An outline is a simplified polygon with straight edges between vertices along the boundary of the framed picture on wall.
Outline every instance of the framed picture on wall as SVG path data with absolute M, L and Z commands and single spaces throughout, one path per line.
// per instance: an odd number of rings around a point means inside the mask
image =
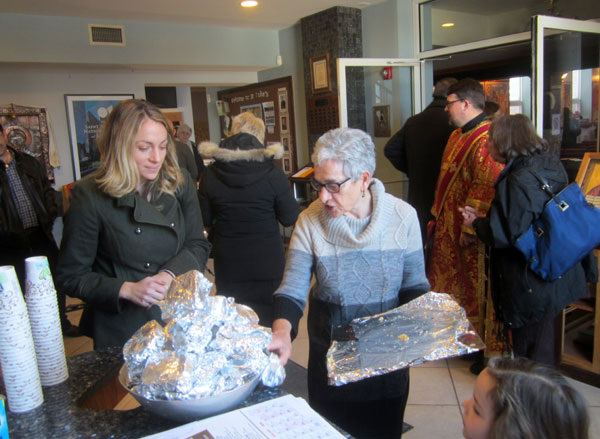
M 289 156 L 284 156 L 283 159 L 282 167 L 284 172 L 287 174 L 291 172 L 292 171 L 291 164 Z
M 287 91 L 285 88 L 278 90 L 279 110 L 281 112 L 287 112 Z
M 240 112 L 250 112 L 255 116 L 260 119 L 262 119 L 262 105 L 260 104 L 254 104 L 252 105 L 240 106 Z
M 37 159 L 44 168 L 50 181 L 54 182 L 54 166 L 58 166 L 58 162 L 53 164 L 51 159 L 52 153 L 50 149 L 48 120 L 45 108 L 23 106 L 11 104 L 9 105 L 0 106 L 0 123 L 3 127 L 4 133 L 8 141 L 17 151 L 25 153 Z
M 391 134 L 390 131 L 389 105 L 385 105 L 383 106 L 374 106 L 373 109 L 374 136 L 375 137 L 390 137 Z
M 65 101 L 71 148 L 73 159 L 74 176 L 76 181 L 92 172 L 100 166 L 100 155 L 97 143 L 97 139 L 101 125 L 116 105 L 121 101 L 134 98 L 134 94 L 97 94 L 95 95 L 65 95 Z
M 329 53 L 318 55 L 310 58 L 311 89 L 313 94 L 323 93 L 331 91 L 331 83 L 329 61 Z
M 576 182 L 581 186 L 582 191 L 588 202 L 600 208 L 600 153 L 585 153 L 576 178 Z

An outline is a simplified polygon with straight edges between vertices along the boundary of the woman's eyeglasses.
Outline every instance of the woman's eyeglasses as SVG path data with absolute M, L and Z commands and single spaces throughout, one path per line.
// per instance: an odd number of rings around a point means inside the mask
M 340 190 L 340 186 L 352 178 L 349 177 L 344 180 L 340 182 L 322 183 L 313 178 L 311 181 L 311 185 L 315 191 L 319 193 L 323 187 L 330 193 L 338 193 Z

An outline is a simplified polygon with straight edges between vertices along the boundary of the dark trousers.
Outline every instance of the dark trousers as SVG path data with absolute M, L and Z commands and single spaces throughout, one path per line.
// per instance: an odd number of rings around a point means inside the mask
M 512 330 L 513 350 L 516 357 L 523 357 L 552 366 L 556 365 L 555 364 L 554 348 L 555 344 L 555 316 L 548 316 L 540 322 L 520 328 Z
M 56 243 L 45 234 L 41 227 L 37 227 L 28 230 L 17 239 L 13 240 L 7 244 L 7 248 L 2 248 L 0 259 L 0 266 L 7 265 L 13 265 L 20 283 L 21 289 L 24 295 L 25 291 L 26 272 L 25 269 L 25 259 L 34 256 L 47 256 L 51 272 L 54 273 L 54 269 L 58 259 L 58 249 Z M 67 330 L 71 325 L 66 316 L 66 296 L 62 292 L 57 290 L 57 297 L 62 330 Z
M 367 401 L 354 401 L 320 400 L 309 395 L 309 403 L 311 407 L 324 417 L 358 439 L 399 439 L 402 435 L 404 414 L 407 402 L 409 389 L 409 376 L 407 372 L 402 388 L 402 397 Z

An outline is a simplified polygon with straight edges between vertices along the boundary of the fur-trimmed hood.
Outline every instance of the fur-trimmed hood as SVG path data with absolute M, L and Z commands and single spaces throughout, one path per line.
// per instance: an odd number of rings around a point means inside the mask
M 255 137 L 245 133 L 241 133 L 224 140 L 219 146 L 211 142 L 204 141 L 198 145 L 198 150 L 203 158 L 213 158 L 218 161 L 229 162 L 238 161 L 261 162 L 267 160 L 278 159 L 282 158 L 284 149 L 281 143 L 272 144 L 265 148 Z
M 283 148 L 281 144 L 270 145 L 265 149 L 255 136 L 244 133 L 240 133 L 223 140 L 219 146 L 209 142 L 204 142 L 199 145 L 198 149 L 201 155 L 206 158 L 214 158 L 215 162 L 206 168 L 208 173 L 214 173 L 219 180 L 229 187 L 246 187 L 265 178 L 277 168 L 273 160 L 282 156 Z

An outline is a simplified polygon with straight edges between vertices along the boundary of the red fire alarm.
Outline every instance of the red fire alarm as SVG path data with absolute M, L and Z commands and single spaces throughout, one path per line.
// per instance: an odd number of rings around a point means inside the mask
M 385 66 L 382 70 L 382 76 L 384 80 L 391 79 L 392 79 L 393 75 L 392 67 L 390 66 L 386 67 Z

